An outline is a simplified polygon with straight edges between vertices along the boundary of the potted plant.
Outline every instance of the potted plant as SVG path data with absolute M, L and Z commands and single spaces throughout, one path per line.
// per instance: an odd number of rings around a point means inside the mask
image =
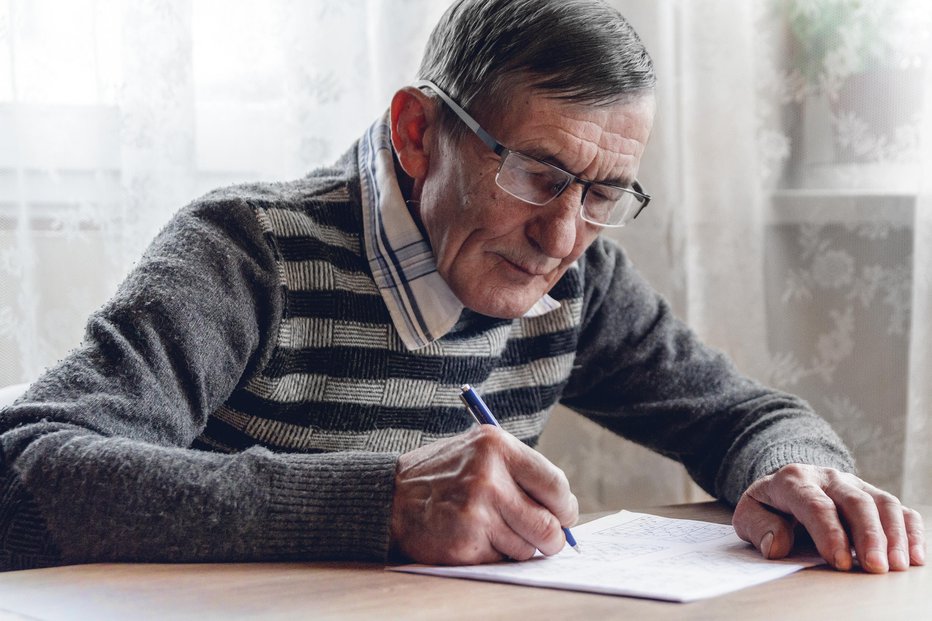
M 805 98 L 820 98 L 827 104 L 835 161 L 841 163 L 856 163 L 902 161 L 914 158 L 918 139 L 918 118 L 923 92 L 923 62 L 928 61 L 929 9 L 925 2 L 914 0 L 777 0 L 786 20 L 791 41 L 789 62 L 793 79 L 803 86 L 799 94 Z

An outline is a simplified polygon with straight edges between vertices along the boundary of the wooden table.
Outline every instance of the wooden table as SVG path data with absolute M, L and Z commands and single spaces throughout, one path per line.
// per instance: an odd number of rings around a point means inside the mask
M 810 568 L 785 578 L 716 598 L 683 604 L 388 572 L 381 565 L 337 563 L 284 563 L 276 564 L 103 564 L 0 573 L 0 619 L 20 621 L 90 619 L 101 621 L 195 619 L 205 621 L 216 619 L 341 619 L 469 620 L 516 619 L 523 621 L 547 621 L 555 619 L 739 619 L 743 621 L 777 619 L 833 621 L 867 619 L 932 619 L 932 570 L 926 566 L 884 575 L 868 575 L 857 571 L 846 574 L 823 568 Z M 727 509 L 712 503 L 648 509 L 660 515 L 724 522 L 731 520 Z M 932 507 L 921 507 L 927 524 L 932 524 Z

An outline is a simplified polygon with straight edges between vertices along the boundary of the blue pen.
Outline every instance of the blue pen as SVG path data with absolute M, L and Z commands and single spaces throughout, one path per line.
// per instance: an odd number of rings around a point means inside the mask
M 487 424 L 500 427 L 498 422 L 485 403 L 478 394 L 473 390 L 469 384 L 465 384 L 461 386 L 461 393 L 460 398 L 466 408 L 476 421 L 481 424 Z M 563 528 L 566 540 L 569 545 L 579 553 L 580 549 L 574 537 L 569 528 Z

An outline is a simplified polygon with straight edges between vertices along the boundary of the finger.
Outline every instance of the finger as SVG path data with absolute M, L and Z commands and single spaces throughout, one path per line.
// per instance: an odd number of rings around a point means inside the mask
M 903 509 L 905 526 L 909 543 L 909 549 L 910 563 L 913 565 L 924 565 L 925 555 L 925 544 L 923 518 L 917 511 L 904 507 Z
M 502 523 L 499 528 L 494 529 L 489 535 L 489 540 L 492 547 L 505 558 L 520 561 L 528 560 L 534 556 L 537 550 L 535 546 L 529 543 L 519 535 L 506 524 Z
M 733 525 L 739 537 L 755 546 L 765 559 L 778 559 L 787 556 L 793 548 L 796 522 L 793 517 L 781 514 L 761 503 L 746 492 L 740 499 L 734 513 L 733 520 Z
M 502 520 L 515 533 L 531 546 L 547 555 L 552 555 L 561 551 L 565 546 L 565 538 L 561 528 L 561 523 L 550 511 L 533 500 L 516 486 L 508 496 L 499 500 L 498 505 Z
M 461 513 L 457 521 L 449 525 L 444 538 L 436 537 L 420 543 L 423 549 L 425 543 L 432 549 L 428 550 L 418 549 L 411 557 L 418 562 L 449 565 L 472 565 L 503 561 L 503 554 L 492 545 L 491 533 L 501 530 L 507 530 L 501 523 L 500 518 L 485 506 L 472 506 Z
M 847 571 L 852 565 L 849 540 L 842 523 L 834 501 L 825 494 L 822 489 L 811 482 L 811 475 L 801 466 L 793 464 L 782 468 L 777 475 L 766 477 L 753 485 L 747 491 L 754 499 L 779 511 L 793 516 L 800 522 L 810 535 L 820 555 L 836 569 Z
M 874 497 L 865 490 L 843 479 L 839 479 L 826 485 L 825 492 L 837 508 L 838 512 L 848 526 L 852 542 L 856 551 L 859 562 L 864 570 L 871 573 L 884 573 L 889 570 L 888 555 L 888 540 L 880 514 L 881 510 Z M 884 500 L 884 505 L 888 504 L 891 500 Z
M 558 519 L 560 524 L 567 526 L 573 526 L 578 520 L 578 501 L 570 490 L 569 484 L 564 472 L 539 453 L 517 440 L 513 436 L 509 436 L 515 443 L 514 449 L 506 457 L 506 464 L 514 480 L 528 496 L 544 507 Z
M 873 494 L 879 515 L 881 524 L 887 540 L 887 548 L 886 552 L 888 565 L 891 571 L 903 571 L 909 568 L 909 545 L 905 522 L 904 509 L 899 500 L 895 496 L 868 485 L 869 493 L 876 489 L 876 493 Z

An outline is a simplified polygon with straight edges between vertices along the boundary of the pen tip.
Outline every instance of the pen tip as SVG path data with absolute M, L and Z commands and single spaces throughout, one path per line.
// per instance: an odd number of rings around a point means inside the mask
M 461 387 L 461 391 L 465 392 L 470 390 L 471 386 L 467 383 L 468 384 L 463 384 Z
M 575 551 L 579 554 L 581 554 L 581 551 L 579 546 L 578 544 L 572 546 Z

